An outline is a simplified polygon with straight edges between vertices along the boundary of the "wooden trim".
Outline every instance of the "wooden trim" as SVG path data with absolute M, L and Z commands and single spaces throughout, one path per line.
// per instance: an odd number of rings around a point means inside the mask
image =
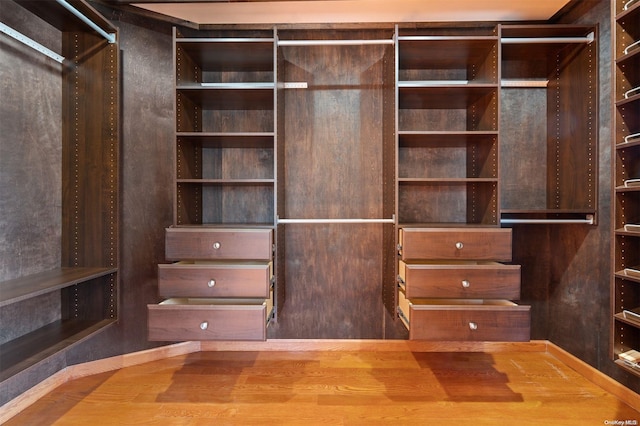
M 235 342 L 207 341 L 200 342 L 202 351 L 404 351 L 427 352 L 485 352 L 489 353 L 514 351 L 541 352 L 546 352 L 546 341 L 518 342 L 435 342 L 402 340 L 330 339 L 275 339 L 262 342 Z
M 66 370 L 60 370 L 54 374 L 5 404 L 0 411 L 0 424 L 3 424 L 16 415 L 34 403 L 41 398 L 61 385 L 69 381 L 66 374 Z
M 590 365 L 551 342 L 547 342 L 547 351 L 563 363 L 574 370 L 585 378 L 622 401 L 632 407 L 640 407 L 640 394 L 636 393 Z
M 588 380 L 632 407 L 640 407 L 640 395 L 634 392 L 551 342 L 540 340 L 525 342 L 435 342 L 400 340 L 354 340 L 278 339 L 261 342 L 231 342 L 193 341 L 164 346 L 71 366 L 61 370 L 3 406 L 0 415 L 0 424 L 5 422 L 59 386 L 69 381 L 96 374 L 102 373 L 166 358 L 198 352 L 215 351 L 375 351 L 456 352 L 547 352 Z
M 73 380 L 92 375 L 162 359 L 196 352 L 200 352 L 200 342 L 186 342 L 175 344 L 98 360 L 90 362 L 69 366 L 59 371 L 2 406 L 0 412 L 0 424 L 4 423 L 34 403 L 41 398 L 61 385 Z
M 67 371 L 67 381 L 105 372 L 117 370 L 123 368 L 158 360 L 197 352 L 201 351 L 200 346 L 200 342 L 190 341 L 146 350 L 80 364 L 68 367 L 63 371 Z

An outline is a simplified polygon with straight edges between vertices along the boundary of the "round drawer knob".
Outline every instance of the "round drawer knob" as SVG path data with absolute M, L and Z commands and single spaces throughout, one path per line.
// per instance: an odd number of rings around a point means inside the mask
M 464 246 L 462 242 L 456 242 L 455 247 L 459 250 L 463 248 Z
M 221 246 L 220 242 L 216 242 L 213 244 L 213 248 L 216 250 L 220 249 L 221 247 Z
M 478 327 L 477 323 L 473 322 L 470 322 L 469 325 L 470 330 L 477 330 Z
M 205 321 L 200 324 L 200 329 L 202 330 L 206 330 L 208 327 L 208 323 L 209 322 Z
M 209 288 L 213 288 L 214 287 L 216 283 L 214 279 L 210 279 L 212 280 L 209 280 L 207 284 Z
M 470 282 L 467 280 L 463 280 L 462 283 L 462 287 L 465 288 L 469 288 L 470 286 Z

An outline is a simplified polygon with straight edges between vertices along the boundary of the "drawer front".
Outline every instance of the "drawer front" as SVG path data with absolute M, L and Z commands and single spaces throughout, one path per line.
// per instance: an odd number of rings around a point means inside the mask
M 419 260 L 423 259 L 440 260 L 482 260 L 511 261 L 512 255 L 511 241 L 512 243 L 511 229 L 496 229 L 480 228 L 476 229 L 462 228 L 401 228 L 399 236 L 399 241 L 401 246 L 400 255 L 402 260 Z
M 521 280 L 520 265 L 504 265 L 492 262 L 480 263 L 438 264 L 409 263 L 399 261 L 399 279 L 404 282 L 406 297 L 410 299 L 417 298 L 468 298 L 491 299 L 508 299 L 512 300 L 520 298 L 520 288 Z
M 269 297 L 272 274 L 271 262 L 263 262 L 223 264 L 182 262 L 171 264 L 162 264 L 158 266 L 158 276 L 159 292 L 161 297 L 195 297 L 214 298 L 218 297 L 227 298 L 265 298 Z
M 229 260 L 233 259 L 242 260 L 271 260 L 272 256 L 273 238 L 271 229 L 214 229 L 192 228 L 168 228 L 166 232 L 166 260 L 183 260 L 194 259 L 209 260 L 224 259 Z
M 409 339 L 414 340 L 447 341 L 530 341 L 530 308 L 526 306 L 519 306 L 505 301 L 503 305 L 498 301 L 494 304 L 472 303 L 457 305 L 444 303 L 440 304 L 414 304 L 405 299 L 400 291 L 399 311 L 404 323 L 409 329 Z
M 410 340 L 456 341 L 528 341 L 530 337 L 530 312 L 519 307 L 510 309 L 489 309 L 467 308 L 458 307 L 452 310 L 439 307 L 435 309 L 426 309 L 421 306 L 419 310 L 414 307 L 410 312 Z
M 154 341 L 222 340 L 243 340 L 260 341 L 266 339 L 266 328 L 269 302 L 265 300 L 263 304 L 229 304 L 225 305 L 213 304 L 199 304 L 191 304 L 185 299 L 171 299 L 157 305 L 148 305 L 148 340 Z

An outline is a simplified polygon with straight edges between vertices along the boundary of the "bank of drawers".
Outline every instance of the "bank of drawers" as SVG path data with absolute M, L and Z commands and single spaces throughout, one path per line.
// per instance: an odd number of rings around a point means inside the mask
M 401 228 L 399 236 L 399 251 L 398 282 L 399 286 L 398 311 L 400 317 L 409 331 L 410 339 L 426 340 L 503 341 L 528 341 L 530 333 L 530 307 L 517 305 L 511 301 L 520 298 L 520 266 L 499 264 L 511 260 L 511 229 L 485 228 Z
M 273 312 L 273 232 L 270 228 L 249 229 L 195 228 L 170 228 L 166 230 L 166 258 L 176 263 L 158 265 L 158 279 L 160 296 L 167 299 L 156 305 L 148 305 L 148 330 L 149 340 L 158 341 L 201 340 L 265 340 L 267 325 Z

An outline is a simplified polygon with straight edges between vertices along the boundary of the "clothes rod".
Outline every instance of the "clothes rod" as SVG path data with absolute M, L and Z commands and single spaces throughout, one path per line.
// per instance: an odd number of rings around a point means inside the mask
M 116 39 L 115 34 L 110 34 L 105 31 L 96 24 L 91 20 L 71 5 L 65 0 L 55 0 L 62 6 L 81 20 L 103 37 L 110 43 L 115 43 Z
M 278 46 L 315 46 L 332 45 L 347 46 L 370 45 L 392 45 L 396 43 L 393 39 L 384 40 L 278 40 Z
M 282 219 L 278 218 L 277 223 L 280 224 L 353 224 L 379 223 L 395 223 L 395 218 L 387 219 L 320 219 Z
M 65 58 L 53 51 L 15 30 L 0 22 L 0 31 L 31 48 L 62 64 Z
M 532 43 L 530 44 L 541 43 L 592 43 L 595 39 L 595 34 L 592 32 L 586 36 L 582 37 L 524 37 L 520 38 L 516 37 L 512 38 L 501 38 L 501 44 L 525 44 Z
M 585 224 L 594 225 L 594 215 L 587 215 L 585 219 L 500 219 L 501 224 Z

